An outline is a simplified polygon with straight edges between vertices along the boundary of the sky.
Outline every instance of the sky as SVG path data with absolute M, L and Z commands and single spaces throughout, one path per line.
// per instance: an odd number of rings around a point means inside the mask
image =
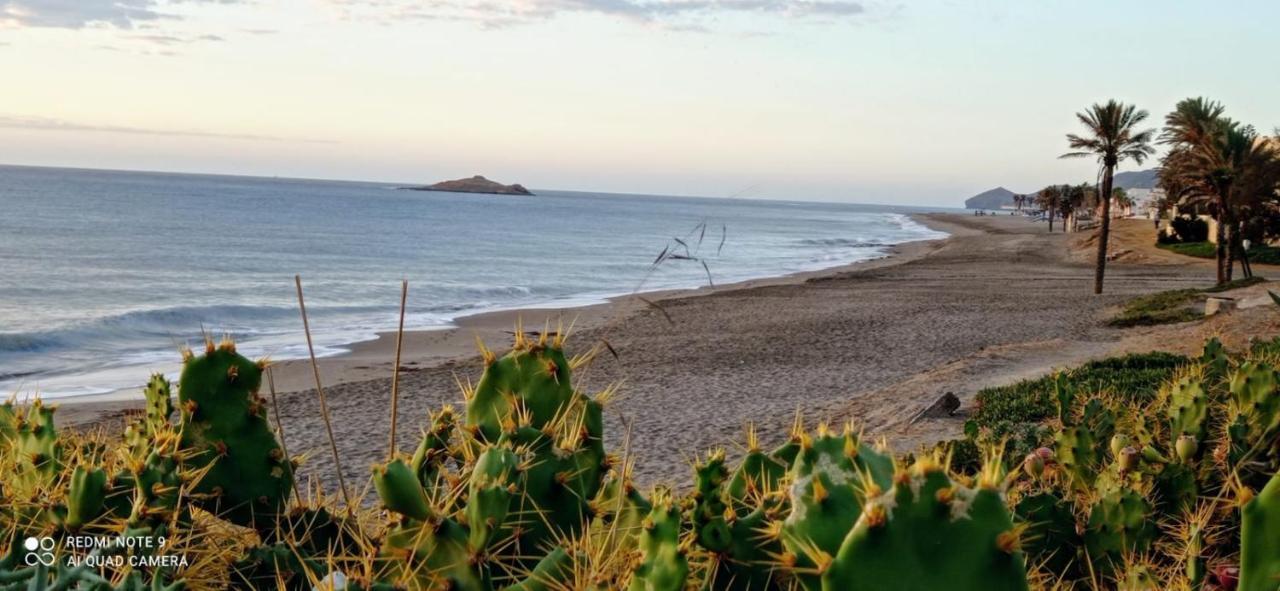
M 1230 116 L 1269 132 L 1280 123 L 1280 1 L 1020 0 L 1016 1 L 738 0 L 0 0 L 0 163 L 424 183 L 478 174 L 531 188 L 956 206 L 967 196 L 1000 185 L 1025 193 L 1051 183 L 1093 180 L 1096 163 L 1057 159 L 1066 149 L 1065 133 L 1080 131 L 1073 113 L 1112 97 L 1149 110 L 1153 128 L 1180 98 L 1205 95 L 1225 103 Z

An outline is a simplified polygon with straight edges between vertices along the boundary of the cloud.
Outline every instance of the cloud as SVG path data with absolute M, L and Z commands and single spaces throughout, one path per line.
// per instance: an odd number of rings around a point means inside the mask
M 183 45 L 202 42 L 220 42 L 225 40 L 222 36 L 209 34 L 193 36 L 182 36 L 166 34 L 141 34 L 128 37 L 134 40 L 141 41 L 156 45 L 169 46 Z
M 0 0 L 0 22 L 22 27 L 41 27 L 78 29 L 91 25 L 106 25 L 128 29 L 140 22 L 158 20 L 166 16 L 157 10 L 154 0 Z
M 298 142 L 307 143 L 334 143 L 329 140 L 301 139 L 262 135 L 212 132 L 196 130 L 181 130 L 146 128 L 139 127 L 89 124 L 53 118 L 36 116 L 12 116 L 0 115 L 0 128 L 36 130 L 41 131 L 70 131 L 116 133 L 159 136 L 167 136 L 258 141 Z
M 167 5 L 185 3 L 201 3 L 234 4 L 242 0 L 0 0 L 0 24 L 19 27 L 37 27 L 79 29 L 91 26 L 107 26 L 123 29 L 132 29 L 143 23 L 178 17 L 163 10 Z
M 818 20 L 827 22 L 858 17 L 868 12 L 865 3 L 854 0 L 439 0 L 427 2 L 417 2 L 410 0 L 334 0 L 350 18 L 373 17 L 392 22 L 412 19 L 473 22 L 485 28 L 501 28 L 539 22 L 570 14 L 593 14 L 621 18 L 640 23 L 658 25 L 671 30 L 700 31 L 710 30 L 701 22 L 732 14 L 757 15 L 779 18 Z

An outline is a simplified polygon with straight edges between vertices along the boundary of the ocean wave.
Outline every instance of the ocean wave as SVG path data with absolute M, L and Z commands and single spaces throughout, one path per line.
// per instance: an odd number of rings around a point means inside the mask
M 815 238 L 813 239 L 803 239 L 796 241 L 796 245 L 807 247 L 831 247 L 854 248 L 872 248 L 889 246 L 889 244 L 880 242 L 855 239 L 841 238 Z
M 296 309 L 283 307 L 236 305 L 216 305 L 212 306 L 184 306 L 132 311 L 98 318 L 63 327 L 41 332 L 0 333 L 0 353 L 36 353 L 65 348 L 79 348 L 96 344 L 107 345 L 114 343 L 122 346 L 133 340 L 178 337 L 200 336 L 202 329 L 218 331 L 233 328 L 243 331 L 249 330 L 248 326 L 280 320 L 297 314 Z

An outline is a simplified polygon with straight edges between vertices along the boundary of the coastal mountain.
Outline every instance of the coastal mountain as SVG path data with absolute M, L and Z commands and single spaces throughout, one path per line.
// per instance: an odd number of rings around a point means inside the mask
M 505 185 L 488 179 L 481 175 L 477 175 L 469 178 L 444 181 L 432 185 L 417 187 L 407 187 L 412 190 L 472 193 L 500 194 L 509 195 L 526 195 L 530 196 L 534 194 L 519 184 Z
M 1158 181 L 1158 169 L 1153 168 L 1147 170 L 1123 172 L 1114 175 L 1113 186 L 1128 189 L 1150 189 L 1155 188 Z
M 965 200 L 965 209 L 999 209 L 1007 206 L 1012 207 L 1014 204 L 1013 196 L 1017 194 L 1003 187 L 997 187 L 974 196 Z

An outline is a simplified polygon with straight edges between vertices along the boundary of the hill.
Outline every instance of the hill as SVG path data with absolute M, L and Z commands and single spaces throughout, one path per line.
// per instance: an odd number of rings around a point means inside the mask
M 1128 189 L 1150 189 L 1155 188 L 1158 181 L 1158 169 L 1153 168 L 1148 170 L 1121 172 L 1114 175 L 1113 186 Z
M 1017 194 L 1003 187 L 997 187 L 974 196 L 965 200 L 965 208 L 970 209 L 998 209 L 1007 206 L 1014 206 L 1013 196 Z
M 505 185 L 488 179 L 481 175 L 477 175 L 470 178 L 445 181 L 431 185 L 419 187 L 407 187 L 411 190 L 493 194 L 518 195 L 534 195 L 520 184 Z

